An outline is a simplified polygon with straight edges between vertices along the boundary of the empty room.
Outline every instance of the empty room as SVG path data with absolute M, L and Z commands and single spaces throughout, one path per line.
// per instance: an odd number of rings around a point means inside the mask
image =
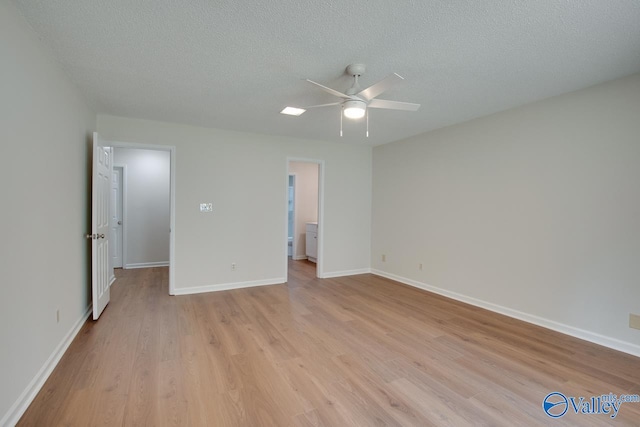
M 3 181 L 14 185 L 2 191 L 2 295 L 0 305 L 0 426 L 389 426 L 640 425 L 640 3 L 636 1 L 308 1 L 186 1 L 0 0 L 0 132 Z

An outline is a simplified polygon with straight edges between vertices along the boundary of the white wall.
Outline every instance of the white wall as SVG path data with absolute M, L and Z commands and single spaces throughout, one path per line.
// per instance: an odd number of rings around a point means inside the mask
M 306 222 L 318 222 L 318 191 L 319 165 L 315 163 L 291 161 L 289 165 L 289 173 L 295 175 L 295 194 L 294 198 L 295 204 L 295 227 L 294 238 L 295 242 L 294 247 L 295 251 L 293 259 L 306 259 Z
M 95 114 L 86 106 L 77 89 L 73 86 L 11 2 L 0 0 L 0 136 L 1 180 L 4 184 L 0 220 L 4 227 L 0 244 L 0 267 L 2 286 L 0 302 L 0 425 L 12 424 L 24 409 L 33 385 L 42 380 L 66 337 L 84 317 L 90 300 L 88 257 L 89 244 L 84 236 L 90 229 L 88 220 L 89 200 L 89 136 L 95 125 Z M 56 322 L 56 309 L 60 309 L 60 323 Z
M 114 148 L 114 165 L 126 166 L 127 205 L 126 220 L 126 231 L 125 242 L 127 246 L 127 256 L 125 268 L 144 267 L 169 264 L 170 188 L 170 155 L 169 151 L 132 149 L 126 148 Z
M 434 286 L 442 292 L 494 304 L 493 308 L 640 355 L 640 331 L 628 328 L 628 314 L 640 312 L 640 74 L 415 137 L 374 149 L 372 268 L 420 286 Z M 425 263 L 422 272 L 417 268 L 420 262 Z M 387 262 L 381 262 L 381 254 L 386 254 Z
M 176 124 L 98 115 L 98 131 L 106 140 L 135 143 L 171 145 L 176 147 L 176 169 L 175 284 L 177 293 L 219 289 L 229 285 L 281 282 L 286 275 L 286 246 L 288 157 L 325 160 L 324 275 L 368 270 L 370 266 L 371 166 L 371 148 L 347 144 L 337 144 L 196 127 Z M 213 213 L 199 213 L 199 203 L 213 203 Z M 236 270 L 231 269 L 231 263 L 236 263 Z

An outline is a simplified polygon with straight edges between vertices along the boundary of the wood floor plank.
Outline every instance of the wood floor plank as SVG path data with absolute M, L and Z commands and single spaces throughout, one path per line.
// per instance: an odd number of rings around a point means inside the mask
M 184 394 L 184 398 L 187 403 L 186 425 L 198 426 L 201 425 L 210 425 L 209 419 L 211 408 L 208 403 L 216 398 L 219 394 L 217 385 L 211 380 L 215 377 L 209 373 L 209 367 L 198 338 L 193 335 L 181 337 L 180 344 L 180 357 L 178 361 L 181 375 L 181 379 L 183 383 L 181 389 Z
M 324 377 L 317 375 L 314 370 L 308 369 L 308 364 L 300 358 L 281 362 L 282 371 L 293 390 L 300 396 L 305 412 L 296 417 L 306 419 L 305 423 L 312 423 L 322 425 L 345 425 L 348 418 L 349 410 L 337 399 L 331 394 Z
M 179 427 L 187 424 L 187 401 L 185 400 L 184 383 L 179 361 L 175 359 L 160 362 L 158 367 L 159 375 L 156 400 L 159 402 L 158 407 L 158 418 L 165 425 Z
M 369 391 L 348 377 L 329 385 L 332 394 L 336 399 L 349 408 L 347 423 L 346 425 L 367 426 L 401 426 L 403 425 L 399 422 L 372 398 Z
M 345 378 L 350 378 L 361 387 L 369 392 L 369 396 L 383 409 L 402 425 L 427 425 L 430 423 L 428 418 L 424 417 L 420 410 L 398 393 L 388 384 L 380 384 L 379 378 L 375 370 L 371 369 L 366 361 L 356 355 L 341 355 L 336 358 L 337 364 L 340 368 Z
M 406 378 L 402 378 L 391 382 L 391 388 L 418 408 L 423 416 L 435 425 L 442 426 L 471 426 L 479 424 L 477 418 L 474 420 L 467 419 L 458 412 L 454 406 L 455 399 L 453 399 L 446 393 L 439 392 L 425 384 L 421 383 L 422 387 L 417 386 L 415 383 Z
M 640 426 L 640 403 L 623 403 L 615 420 L 604 414 L 589 415 L 570 413 L 554 421 L 543 412 L 542 402 L 547 394 L 555 391 L 586 398 L 608 394 L 640 394 L 640 359 L 370 274 L 328 279 L 315 278 L 315 265 L 306 261 L 291 261 L 287 284 L 183 296 L 168 296 L 168 268 L 117 270 L 111 301 L 98 322 L 88 320 L 22 418 L 18 426 L 310 426 L 547 425 Z

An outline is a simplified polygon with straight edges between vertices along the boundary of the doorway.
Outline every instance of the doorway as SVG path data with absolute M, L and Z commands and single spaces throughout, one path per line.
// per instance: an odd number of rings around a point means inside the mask
M 288 242 L 288 246 L 287 253 L 288 257 L 292 257 L 294 252 L 293 251 L 293 247 L 295 220 L 295 174 L 289 174 L 288 189 L 288 225 L 287 230 Z
M 175 227 L 175 147 L 167 146 L 109 141 L 114 153 L 114 165 L 122 167 L 121 200 L 122 213 L 121 220 L 122 239 L 122 267 L 126 269 L 165 266 L 169 266 L 169 295 L 175 295 L 175 236 L 173 231 Z M 113 197 L 117 197 L 114 192 Z
M 111 235 L 111 258 L 112 268 L 122 268 L 124 263 L 123 248 L 123 223 L 124 219 L 123 214 L 124 210 L 123 205 L 124 196 L 125 166 L 114 166 L 112 170 L 111 207 L 110 205 L 111 215 L 110 221 Z
M 322 194 L 321 188 L 322 160 L 289 159 L 287 166 L 287 239 L 287 278 L 288 276 L 288 269 L 292 262 L 308 263 L 313 265 L 317 277 L 321 277 L 322 267 Z
M 113 214 L 112 237 L 113 239 L 121 229 L 117 224 L 126 225 L 121 241 L 123 248 L 123 268 L 127 269 L 169 266 L 170 176 L 170 153 L 166 151 L 131 148 L 114 148 L 114 164 L 126 168 L 126 182 L 121 193 L 124 202 L 112 207 Z M 115 178 L 112 184 L 113 200 L 117 198 Z M 122 208 L 122 215 L 116 219 L 118 206 Z M 115 167 L 112 176 L 118 175 Z

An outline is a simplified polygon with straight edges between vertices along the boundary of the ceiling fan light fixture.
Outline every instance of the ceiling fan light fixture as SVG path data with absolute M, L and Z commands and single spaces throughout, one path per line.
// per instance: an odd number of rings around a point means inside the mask
M 343 112 L 345 117 L 352 119 L 358 119 L 364 117 L 366 110 L 366 104 L 364 101 L 354 100 L 348 100 L 343 103 Z

